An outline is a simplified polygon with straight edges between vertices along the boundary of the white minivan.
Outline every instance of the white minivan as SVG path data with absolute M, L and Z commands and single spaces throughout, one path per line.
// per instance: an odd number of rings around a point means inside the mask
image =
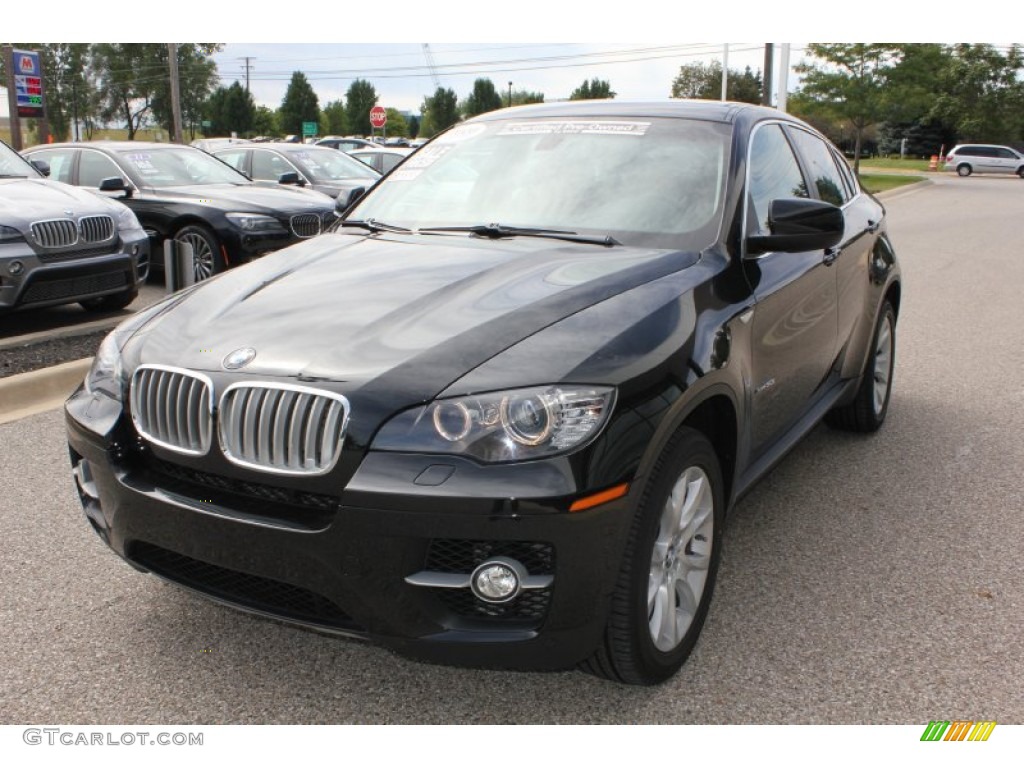
M 945 158 L 944 170 L 955 170 L 960 176 L 965 177 L 975 173 L 1005 173 L 1016 174 L 1024 178 L 1024 155 L 1009 147 L 997 145 L 975 144 L 956 145 Z

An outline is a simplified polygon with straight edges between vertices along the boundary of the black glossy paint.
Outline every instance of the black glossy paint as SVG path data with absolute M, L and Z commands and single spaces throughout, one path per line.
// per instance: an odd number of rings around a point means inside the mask
M 346 396 L 352 416 L 340 462 L 328 475 L 304 479 L 257 472 L 232 465 L 216 447 L 200 458 L 176 454 L 138 439 L 127 416 L 80 389 L 66 405 L 71 449 L 92 464 L 102 504 L 87 508 L 94 526 L 116 552 L 132 561 L 137 541 L 223 568 L 303 587 L 342 607 L 360 631 L 404 652 L 430 659 L 496 666 L 562 668 L 586 658 L 600 639 L 631 519 L 659 453 L 683 423 L 705 431 L 720 456 L 730 501 L 737 498 L 831 407 L 850 399 L 864 370 L 874 319 L 885 298 L 899 305 L 899 273 L 878 202 L 861 192 L 841 211 L 842 235 L 835 232 L 837 210 L 812 205 L 839 246 L 755 253 L 742 239 L 748 140 L 758 121 L 789 119 L 773 110 L 730 104 L 673 102 L 660 104 L 576 103 L 514 109 L 517 121 L 548 117 L 691 117 L 727 122 L 734 130 L 725 211 L 719 238 L 696 251 L 582 244 L 535 238 L 345 232 L 327 234 L 216 278 L 170 300 L 122 347 L 125 377 L 144 362 L 205 371 L 219 393 L 232 382 L 254 379 L 299 382 Z M 442 397 L 557 383 L 614 386 L 614 414 L 598 437 L 575 453 L 517 464 L 482 465 L 463 457 L 370 451 L 375 433 L 390 416 Z M 544 542 L 554 547 L 555 589 L 543 623 L 533 624 L 464 618 L 403 578 L 421 569 L 431 540 Z M 212 501 L 161 484 L 160 461 L 221 479 L 222 490 L 243 482 L 335 498 L 337 506 L 325 515 L 305 517 L 274 506 L 255 513 L 225 489 Z M 568 513 L 572 501 L 620 483 L 630 483 L 627 496 L 582 513 Z M 226 354 L 247 345 L 258 351 L 244 371 L 226 372 L 220 364 Z

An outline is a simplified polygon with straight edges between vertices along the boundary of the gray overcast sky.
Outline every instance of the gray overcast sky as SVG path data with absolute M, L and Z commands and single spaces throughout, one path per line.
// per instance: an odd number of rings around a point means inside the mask
M 620 98 L 667 98 L 680 64 L 722 58 L 723 40 L 804 40 L 851 41 L 873 39 L 913 41 L 939 41 L 943 14 L 879 0 L 861 0 L 854 4 L 810 0 L 701 2 L 562 0 L 514 0 L 500 3 L 481 0 L 387 0 L 383 2 L 245 5 L 207 0 L 176 0 L 169 4 L 137 3 L 125 11 L 104 12 L 104 4 L 85 14 L 80 0 L 47 0 L 45 24 L 41 24 L 38 9 L 28 3 L 8 4 L 3 13 L 3 36 L 73 42 L 130 41 L 209 41 L 226 43 L 216 58 L 223 84 L 244 80 L 243 57 L 251 57 L 250 87 L 258 103 L 279 107 L 292 72 L 301 69 L 312 82 L 322 105 L 343 96 L 354 77 L 371 80 L 384 106 L 418 112 L 424 96 L 436 90 L 421 45 L 429 43 L 441 84 L 465 98 L 477 77 L 490 77 L 502 93 L 511 79 L 514 88 L 543 92 L 548 100 L 565 98 L 587 78 L 607 79 Z M 729 68 L 763 67 L 762 42 L 730 43 Z M 960 40 L 987 39 L 993 32 L 981 13 L 957 22 L 956 33 Z M 1000 8 L 994 0 L 974 0 L 971 9 Z M 800 43 L 794 43 L 791 65 L 801 61 Z
M 490 78 L 504 96 L 511 80 L 514 90 L 542 91 L 547 100 L 565 99 L 586 79 L 598 78 L 609 81 L 619 98 L 636 99 L 669 97 L 672 80 L 682 64 L 723 58 L 723 43 L 614 43 L 602 44 L 505 42 L 501 43 L 428 43 L 440 85 L 454 90 L 462 98 L 468 95 L 476 78 Z M 215 57 L 223 84 L 228 85 L 236 79 L 245 85 L 245 57 L 250 57 L 250 88 L 257 103 L 279 107 L 293 71 L 303 71 L 323 104 L 343 97 L 354 78 L 363 78 L 374 84 L 383 106 L 418 112 L 424 96 L 432 94 L 436 87 L 422 43 L 350 44 L 260 44 L 230 43 Z M 760 70 L 763 65 L 763 43 L 730 43 L 729 68 Z M 800 54 L 794 51 L 794 63 Z

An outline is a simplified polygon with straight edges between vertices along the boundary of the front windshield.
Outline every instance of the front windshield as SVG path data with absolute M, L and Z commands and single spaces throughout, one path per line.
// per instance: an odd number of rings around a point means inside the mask
M 38 178 L 43 176 L 16 152 L 4 143 L 0 141 L 0 178 L 7 177 L 19 177 Z
M 380 177 L 377 173 L 359 161 L 338 150 L 327 148 L 308 148 L 287 153 L 288 157 L 296 161 L 315 182 L 359 180 L 371 183 Z
M 120 153 L 119 157 L 129 165 L 144 186 L 155 187 L 167 187 L 189 185 L 220 184 L 250 184 L 249 180 L 230 166 L 198 149 L 182 147 L 169 147 L 127 151 Z
M 506 227 L 555 229 L 600 236 L 610 235 L 622 243 L 663 247 L 703 247 L 718 235 L 728 163 L 730 126 L 716 122 L 674 118 L 508 119 L 463 124 L 442 135 L 414 155 L 357 205 L 347 218 L 370 219 L 411 229 L 499 224 Z

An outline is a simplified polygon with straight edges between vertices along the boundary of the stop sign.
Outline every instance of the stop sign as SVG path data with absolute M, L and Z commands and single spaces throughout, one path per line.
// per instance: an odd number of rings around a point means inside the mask
M 380 106 L 373 106 L 370 111 L 370 121 L 372 126 L 376 128 L 381 128 L 385 126 L 387 118 L 385 109 Z

